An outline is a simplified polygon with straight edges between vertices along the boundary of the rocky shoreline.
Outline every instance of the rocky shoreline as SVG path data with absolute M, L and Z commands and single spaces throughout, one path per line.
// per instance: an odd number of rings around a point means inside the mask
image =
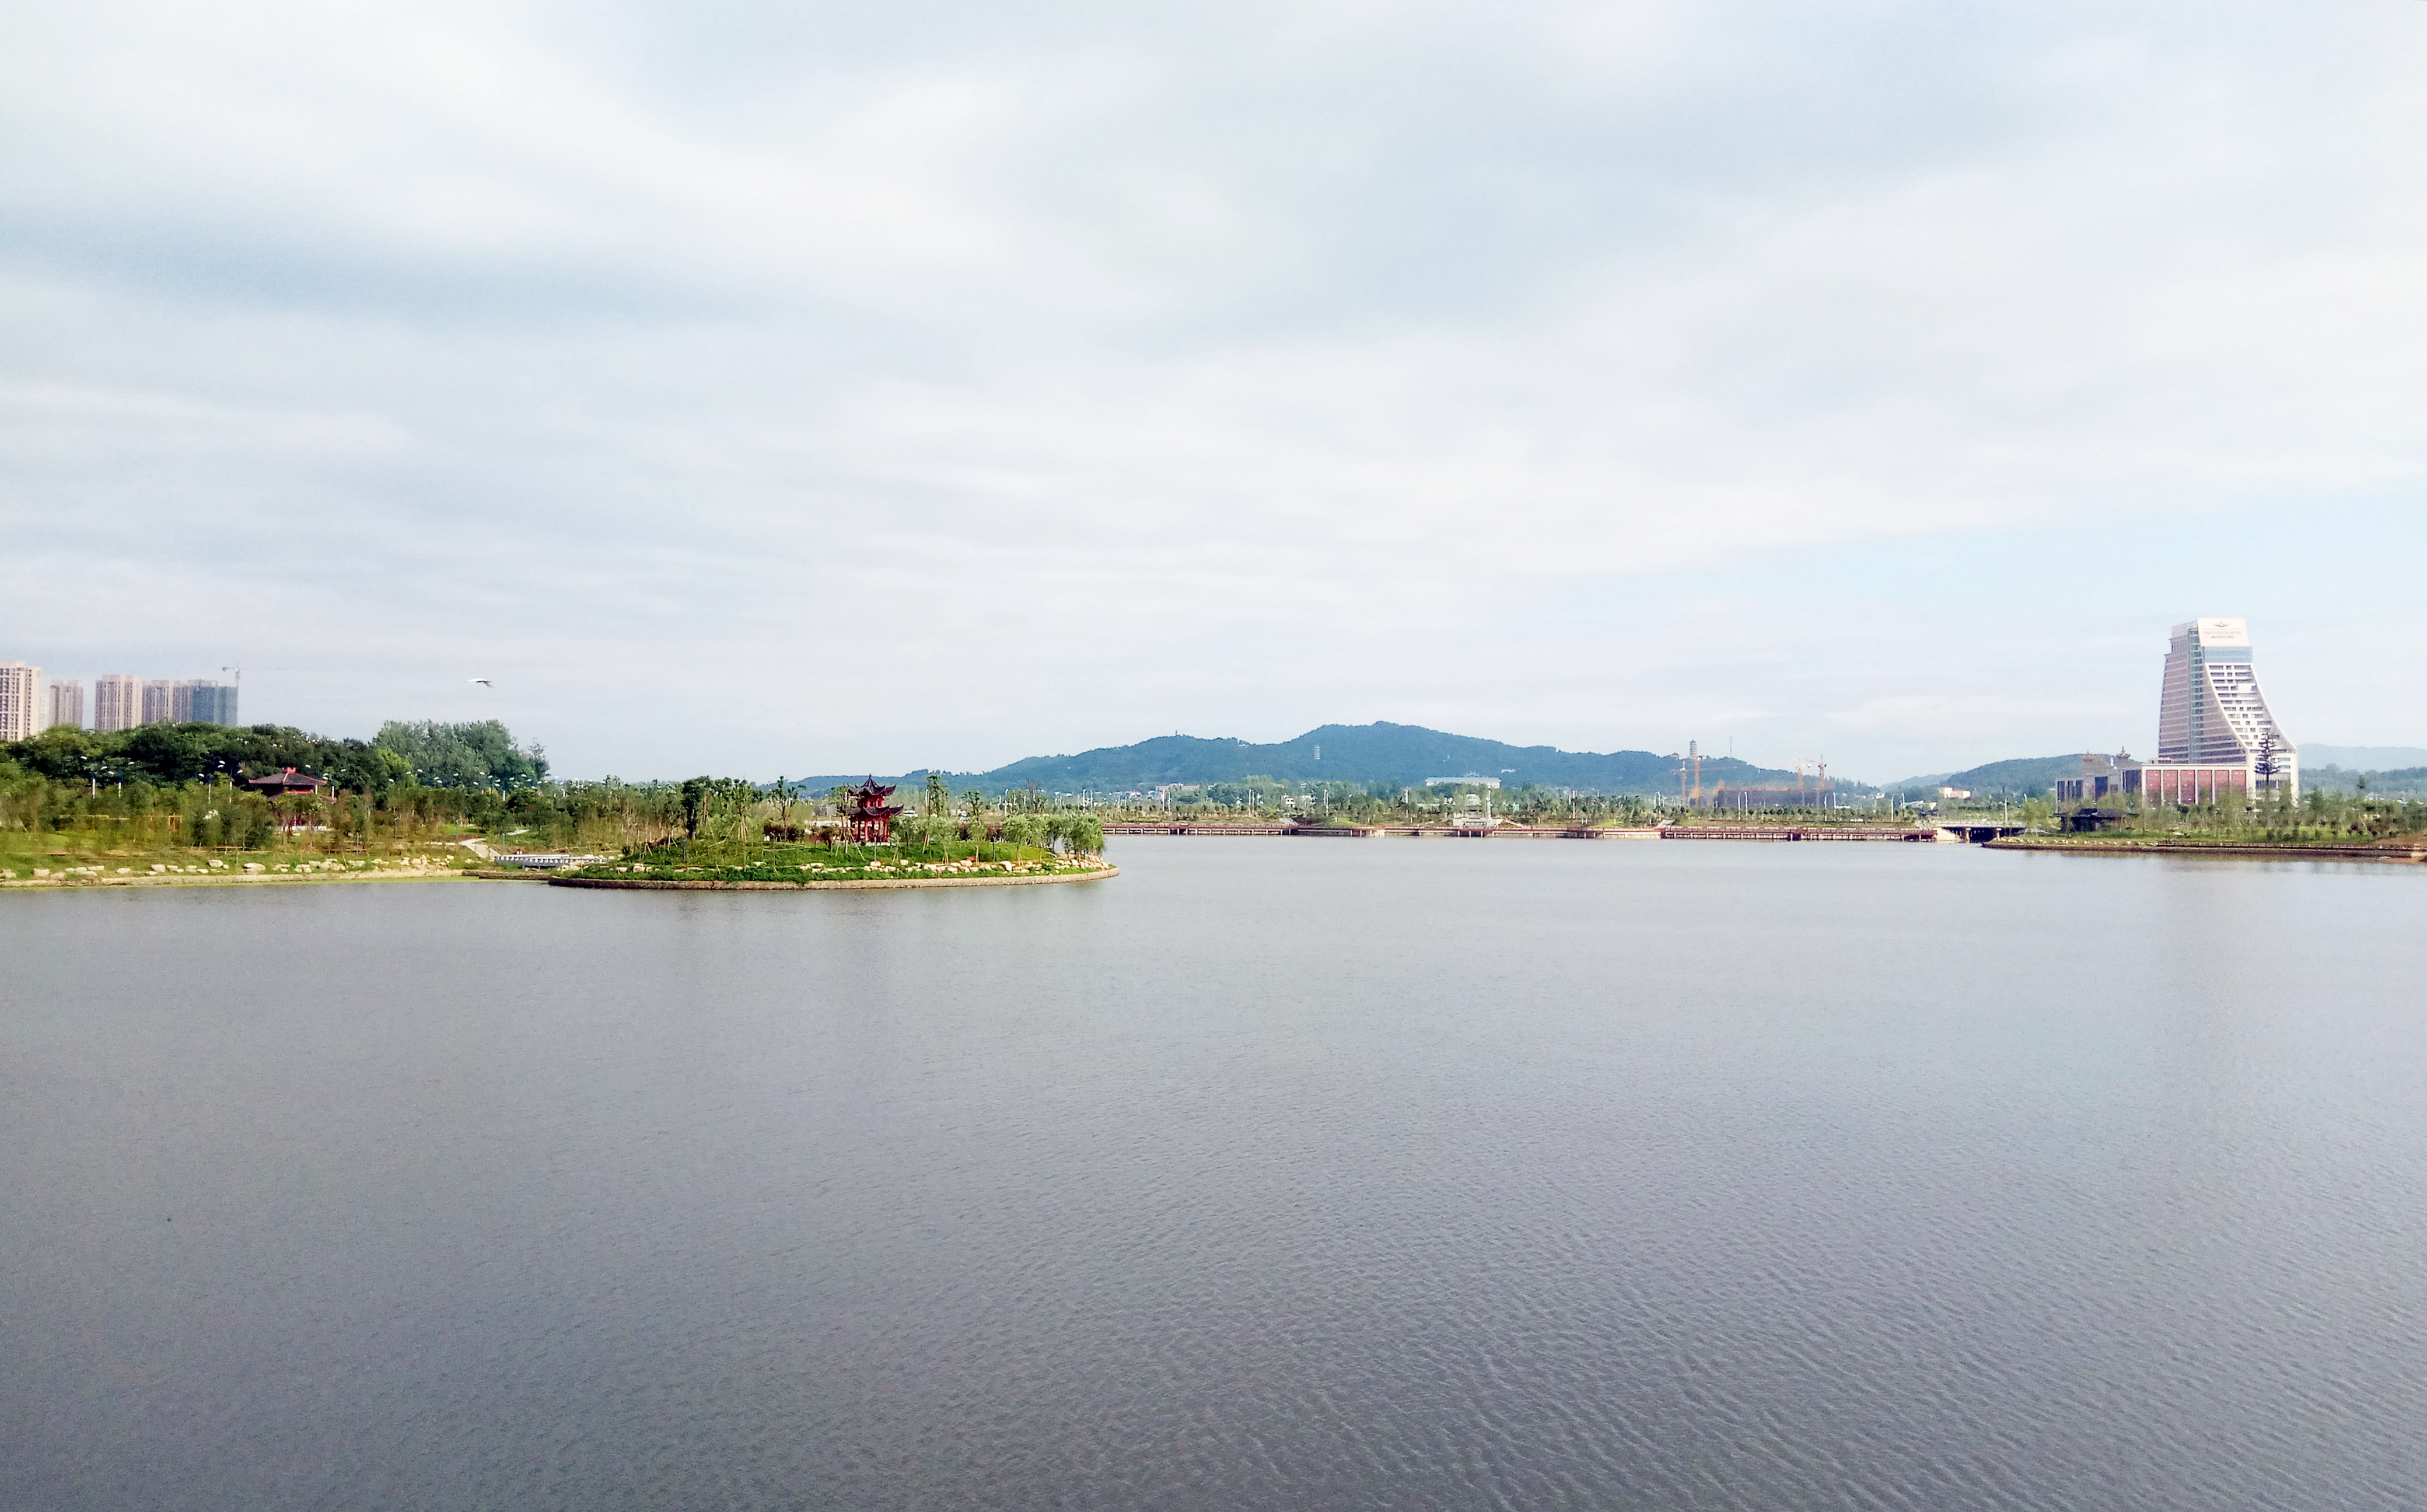
M 1034 874 L 819 881 L 696 880 L 618 878 L 596 876 L 548 876 L 542 880 L 554 886 L 646 890 L 888 890 L 921 888 L 1027 886 L 1097 881 L 1118 875 L 1118 867 L 1107 866 L 1084 870 Z

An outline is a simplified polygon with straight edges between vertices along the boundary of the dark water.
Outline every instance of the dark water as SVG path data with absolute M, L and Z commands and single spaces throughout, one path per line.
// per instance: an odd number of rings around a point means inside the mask
M 454 884 L 0 897 L 0 1496 L 24 1508 L 2385 1508 L 2427 1507 L 2426 874 L 2415 870 L 2028 857 L 1957 848 L 1117 840 L 1126 876 L 1099 886 L 909 894 L 685 896 Z

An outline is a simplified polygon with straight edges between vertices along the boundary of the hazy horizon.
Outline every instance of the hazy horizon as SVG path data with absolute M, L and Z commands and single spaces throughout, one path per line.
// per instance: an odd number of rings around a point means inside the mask
M 501 719 L 573 776 L 988 768 L 1177 731 L 1265 741 L 1377 719 L 1570 750 L 1725 748 L 1774 768 L 1809 756 L 1874 781 L 2052 751 L 2151 747 L 2166 628 L 2194 615 L 2246 617 L 2272 707 L 2299 743 L 2427 745 L 2427 712 L 2383 691 L 2427 650 L 2414 583 L 2427 460 L 2427 8 L 1780 4 L 1725 6 L 892 8 L 268 5 L 233 14 L 145 4 L 24 5 L 0 23 L 0 460 L 15 558 L 0 650 L 62 677 L 244 675 L 243 718 L 366 736 L 384 719 Z

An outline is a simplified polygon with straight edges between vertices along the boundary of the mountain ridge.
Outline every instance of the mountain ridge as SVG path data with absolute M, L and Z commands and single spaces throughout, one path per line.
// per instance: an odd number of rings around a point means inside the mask
M 1419 786 L 1428 778 L 1474 774 L 1495 778 L 1511 787 L 1530 784 L 1588 789 L 1611 795 L 1673 793 L 1678 786 L 1673 758 L 1648 751 L 1569 752 L 1546 745 L 1524 746 L 1387 722 L 1360 725 L 1324 724 L 1287 740 L 1261 744 L 1238 739 L 1173 735 L 1076 753 L 1024 757 L 985 772 L 939 772 L 956 790 L 971 786 L 990 793 L 1034 785 L 1047 791 L 1142 791 L 1171 783 L 1200 786 L 1261 776 L 1299 784 L 1317 781 Z M 1705 756 L 1702 761 L 1702 784 L 1793 786 L 1797 773 L 1728 757 Z M 923 782 L 928 768 L 902 774 L 904 782 Z

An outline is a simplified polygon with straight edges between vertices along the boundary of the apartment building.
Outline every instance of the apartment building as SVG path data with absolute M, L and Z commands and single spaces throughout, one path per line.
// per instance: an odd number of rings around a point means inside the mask
M 233 725 L 237 723 L 237 689 L 235 685 L 204 680 L 190 683 L 185 712 L 181 717 L 195 723 Z
M 40 730 L 41 679 L 39 668 L 23 661 L 0 662 L 0 741 L 13 741 L 30 739 Z
M 80 681 L 51 682 L 47 687 L 45 728 L 62 726 L 80 728 L 84 724 L 85 703 L 85 689 Z
M 95 680 L 92 729 L 104 733 L 135 728 L 143 723 L 144 680 L 130 674 L 103 675 Z

